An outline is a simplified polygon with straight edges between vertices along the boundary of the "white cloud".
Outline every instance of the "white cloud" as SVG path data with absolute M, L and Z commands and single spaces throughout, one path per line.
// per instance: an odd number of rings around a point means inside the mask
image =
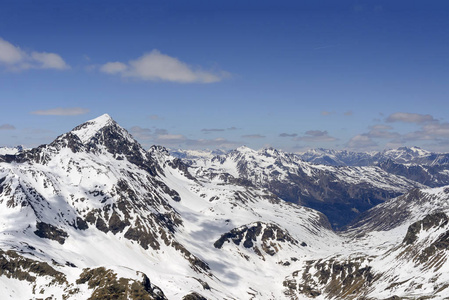
M 76 107 L 72 108 L 57 108 L 45 110 L 39 110 L 31 112 L 31 114 L 40 115 L 46 115 L 65 116 L 69 116 L 80 115 L 85 114 L 89 112 L 89 109 L 88 109 Z
M 69 69 L 70 67 L 62 58 L 61 56 L 55 53 L 41 52 L 35 52 L 28 53 L 22 50 L 18 47 L 0 38 L 0 64 L 6 65 L 9 69 L 13 71 L 17 71 L 29 69 L 53 69 L 60 70 Z
M 23 61 L 26 55 L 25 54 L 20 48 L 16 47 L 10 43 L 0 38 L 0 62 L 6 64 L 11 65 L 22 62 Z
M 215 72 L 205 71 L 199 68 L 194 68 L 181 61 L 176 58 L 161 53 L 157 50 L 154 50 L 149 53 L 145 54 L 138 59 L 129 61 L 128 64 L 120 62 L 109 62 L 100 67 L 100 71 L 109 74 L 119 74 L 125 77 L 131 77 L 143 80 L 156 81 L 166 81 L 184 83 L 209 83 L 221 81 L 224 78 L 230 75 L 226 72 L 221 71 Z
M 42 53 L 36 52 L 32 52 L 31 56 L 33 60 L 37 63 L 38 68 L 43 69 L 53 69 L 62 70 L 71 68 L 65 63 L 65 61 L 58 54 L 52 53 L 40 52 Z
M 391 115 L 387 117 L 386 121 L 389 122 L 398 122 L 413 123 L 420 124 L 438 121 L 432 117 L 434 116 L 432 116 L 428 114 L 421 114 L 411 113 L 399 112 L 397 113 L 391 114 Z
M 110 62 L 105 64 L 100 67 L 100 71 L 109 74 L 116 74 L 121 73 L 127 70 L 127 68 L 128 68 L 126 64 L 119 62 Z

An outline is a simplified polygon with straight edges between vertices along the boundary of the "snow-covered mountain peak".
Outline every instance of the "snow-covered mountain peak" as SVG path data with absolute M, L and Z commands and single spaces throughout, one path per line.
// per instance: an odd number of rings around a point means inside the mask
M 104 114 L 94 119 L 88 121 L 74 128 L 71 132 L 78 136 L 83 143 L 85 143 L 89 142 L 91 138 L 95 136 L 95 134 L 103 128 L 109 126 L 113 124 L 116 124 L 114 120 L 107 114 Z
M 65 135 L 67 136 L 74 135 L 78 137 L 81 142 L 91 151 L 99 151 L 101 152 L 105 150 L 110 153 L 116 155 L 124 155 L 130 161 L 139 164 L 146 160 L 147 152 L 128 132 L 114 121 L 107 113 L 97 118 L 86 122 L 76 127 L 70 132 Z
M 398 149 L 394 149 L 385 151 L 385 154 L 392 156 L 392 157 L 397 156 L 403 156 L 408 155 L 412 157 L 424 157 L 429 156 L 432 152 L 422 149 L 419 147 L 413 146 L 415 147 L 399 147 Z
M 234 150 L 235 152 L 239 152 L 243 154 L 245 153 L 247 154 L 251 154 L 249 153 L 253 154 L 257 152 L 256 151 L 244 145 L 239 147 Z
M 272 147 L 268 147 L 270 148 L 265 148 L 260 151 L 261 154 L 267 156 L 276 157 L 280 155 L 280 151 Z
M 23 151 L 24 150 L 23 146 L 19 145 L 20 146 L 12 147 L 0 147 L 0 155 L 14 155 L 19 153 Z

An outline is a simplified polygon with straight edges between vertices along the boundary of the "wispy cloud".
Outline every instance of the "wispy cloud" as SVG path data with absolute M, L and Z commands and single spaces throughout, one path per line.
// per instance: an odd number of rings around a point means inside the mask
M 34 51 L 30 53 L 25 51 L 5 40 L 0 37 L 0 65 L 6 66 L 9 70 L 16 71 L 24 70 L 29 69 L 48 69 L 63 70 L 71 68 L 62 58 L 61 56 L 55 53 L 43 52 L 38 52 Z
M 304 136 L 299 136 L 294 139 L 294 140 L 298 141 L 317 142 L 330 142 L 338 140 L 336 138 L 329 135 L 327 131 L 315 130 L 308 130 L 310 131 L 306 131 Z
M 295 133 L 290 134 L 286 133 L 282 133 L 278 135 L 281 137 L 295 137 L 299 135 Z
M 353 111 L 350 110 L 343 113 L 345 114 L 343 115 L 348 116 L 352 116 L 353 115 Z
M 209 129 L 205 128 L 205 129 L 200 130 L 205 133 L 216 132 L 221 132 L 225 131 L 225 129 L 213 128 Z
M 72 108 L 57 108 L 45 110 L 39 110 L 31 112 L 31 114 L 38 115 L 43 115 L 64 116 L 72 116 L 85 114 L 89 112 L 89 109 L 83 108 L 76 107 Z
M 230 127 L 228 128 L 207 128 L 201 129 L 201 133 L 202 132 L 205 134 L 216 132 L 233 131 L 239 129 L 235 127 Z
M 0 130 L 14 130 L 16 129 L 15 126 L 14 126 L 10 124 L 4 124 L 0 125 Z
M 434 117 L 428 114 L 407 113 L 405 112 L 397 112 L 387 117 L 386 122 L 398 122 L 413 123 L 420 124 L 437 121 Z
M 185 63 L 174 57 L 166 55 L 155 49 L 149 53 L 147 53 L 135 60 L 131 60 L 127 63 L 119 62 L 108 62 L 100 67 L 100 71 L 112 75 L 120 75 L 124 77 L 128 77 L 152 81 L 166 81 L 182 83 L 211 83 L 220 81 L 231 75 L 227 72 L 223 71 L 205 71 L 198 67 L 193 67 Z

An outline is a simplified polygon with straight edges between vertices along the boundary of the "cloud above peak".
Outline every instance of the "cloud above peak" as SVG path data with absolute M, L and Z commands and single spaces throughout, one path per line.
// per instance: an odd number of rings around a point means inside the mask
M 14 71 L 18 71 L 30 69 L 48 69 L 63 70 L 71 68 L 62 58 L 61 56 L 55 53 L 43 52 L 38 52 L 34 51 L 30 53 L 24 51 L 18 47 L 5 40 L 0 37 L 0 65 L 6 66 L 9 70 Z
M 143 55 L 135 60 L 131 60 L 127 63 L 119 62 L 108 62 L 100 67 L 100 71 L 107 74 L 116 75 L 120 75 L 123 77 L 128 77 L 151 81 L 165 81 L 183 83 L 211 83 L 220 81 L 229 76 L 229 73 L 224 71 L 205 71 L 198 67 L 196 68 L 185 63 L 174 57 L 166 55 L 155 49 L 152 51 Z

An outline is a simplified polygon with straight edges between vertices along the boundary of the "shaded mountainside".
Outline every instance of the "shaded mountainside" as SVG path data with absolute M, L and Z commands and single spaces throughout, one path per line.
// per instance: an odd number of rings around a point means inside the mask
M 272 148 L 255 151 L 246 147 L 241 147 L 225 155 L 216 156 L 208 160 L 201 159 L 193 162 L 191 172 L 197 176 L 207 176 L 211 173 L 223 173 L 248 181 L 257 186 L 267 189 L 285 201 L 295 203 L 318 210 L 327 216 L 334 228 L 339 228 L 347 224 L 361 212 L 365 211 L 384 201 L 398 196 L 415 187 L 423 187 L 423 185 L 408 179 L 388 173 L 377 167 L 339 167 L 319 165 L 315 165 L 302 161 L 298 156 L 280 151 Z

